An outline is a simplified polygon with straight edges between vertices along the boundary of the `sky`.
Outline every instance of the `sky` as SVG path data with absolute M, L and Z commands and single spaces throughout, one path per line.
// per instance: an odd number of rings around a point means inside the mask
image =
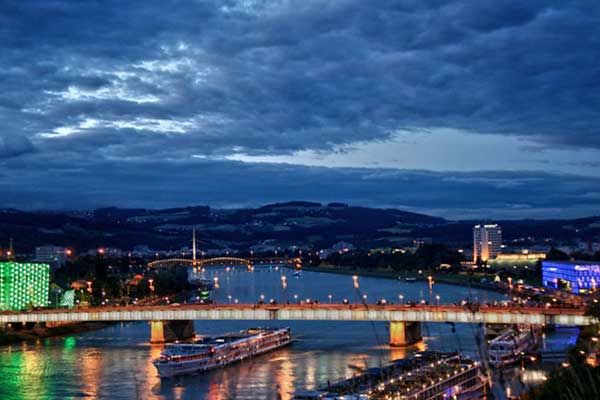
M 558 1 L 328 0 L 147 0 L 143 2 L 103 1 L 0 1 L 0 208 L 39 209 L 82 209 L 107 206 L 155 208 L 205 204 L 215 207 L 245 207 L 286 200 L 339 201 L 357 205 L 398 208 L 456 219 L 491 218 L 568 218 L 600 214 L 600 3 L 596 0 Z

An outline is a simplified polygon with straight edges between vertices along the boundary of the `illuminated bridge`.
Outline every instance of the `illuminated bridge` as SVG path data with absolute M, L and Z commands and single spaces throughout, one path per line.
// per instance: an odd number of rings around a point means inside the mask
M 276 257 L 270 258 L 255 258 L 249 259 L 237 257 L 232 257 L 226 256 L 224 257 L 218 257 L 202 259 L 174 258 L 164 259 L 152 261 L 148 263 L 148 267 L 153 268 L 165 268 L 178 266 L 182 265 L 186 266 L 195 266 L 198 268 L 204 268 L 214 266 L 245 266 L 248 270 L 252 270 L 255 265 L 282 265 L 297 268 L 301 268 L 303 262 L 298 258 L 280 258 Z
M 582 326 L 595 322 L 580 309 L 568 308 L 502 307 L 482 307 L 474 312 L 461 306 L 447 305 L 420 305 L 416 306 L 402 305 L 318 304 L 292 304 L 270 305 L 240 304 L 205 305 L 156 306 L 99 307 L 84 309 L 45 310 L 17 313 L 0 313 L 0 323 L 25 323 L 83 321 L 152 321 L 152 341 L 161 341 L 163 327 L 171 321 L 186 321 L 201 320 L 248 320 L 263 321 L 268 320 L 289 321 L 293 320 L 338 321 L 390 321 L 390 344 L 403 345 L 411 341 L 406 338 L 408 334 L 420 337 L 420 322 L 482 323 L 491 324 L 577 325 Z M 416 331 L 410 333 L 411 328 Z

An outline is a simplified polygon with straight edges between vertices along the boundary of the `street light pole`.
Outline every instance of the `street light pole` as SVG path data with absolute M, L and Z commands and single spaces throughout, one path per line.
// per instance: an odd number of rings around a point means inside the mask
M 358 292 L 359 286 L 358 277 L 357 275 L 353 275 L 352 277 L 353 281 L 353 285 L 355 290 L 355 297 L 357 304 L 358 302 Z
M 281 275 L 282 291 L 282 302 L 284 302 L 284 304 L 287 300 L 287 294 L 286 290 L 287 286 L 287 278 L 284 274 L 282 277 Z
M 433 287 L 434 281 L 432 276 L 430 275 L 426 278 L 428 279 L 429 293 L 429 304 L 433 304 L 432 303 Z

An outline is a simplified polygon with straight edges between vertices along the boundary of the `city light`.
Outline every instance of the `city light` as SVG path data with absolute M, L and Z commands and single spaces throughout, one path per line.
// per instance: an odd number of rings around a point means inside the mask
M 22 310 L 31 307 L 47 307 L 49 292 L 49 279 L 50 267 L 48 264 L 30 263 L 6 262 L 0 262 L 0 310 Z

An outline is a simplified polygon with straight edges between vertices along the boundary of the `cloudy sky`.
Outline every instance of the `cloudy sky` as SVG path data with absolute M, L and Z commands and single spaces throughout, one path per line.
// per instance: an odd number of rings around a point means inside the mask
M 596 0 L 559 1 L 327 0 L 103 1 L 0 1 L 0 206 L 24 209 L 66 209 L 104 206 L 161 207 L 201 204 L 223 207 L 254 205 L 283 200 L 343 201 L 355 204 L 416 210 L 452 218 L 502 217 L 515 218 L 600 215 L 600 3 Z

